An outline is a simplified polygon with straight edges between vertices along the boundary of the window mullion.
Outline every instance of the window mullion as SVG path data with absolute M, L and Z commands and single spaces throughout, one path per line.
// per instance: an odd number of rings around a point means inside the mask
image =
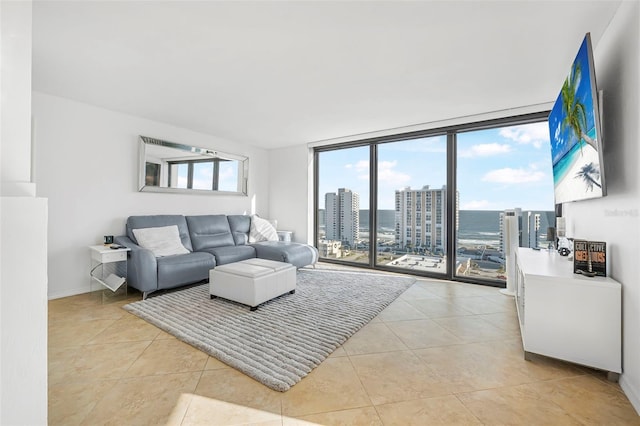
M 369 190 L 370 192 L 369 201 L 369 266 L 374 267 L 376 266 L 377 250 L 377 213 L 378 181 L 377 152 L 377 144 L 372 144 L 370 147 L 370 180 Z

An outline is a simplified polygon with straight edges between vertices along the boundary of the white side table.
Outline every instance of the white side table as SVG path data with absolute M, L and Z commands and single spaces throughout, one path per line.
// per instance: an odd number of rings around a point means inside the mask
M 89 247 L 91 255 L 90 276 L 90 295 L 93 297 L 101 297 L 102 303 L 111 302 L 125 298 L 127 295 L 127 286 L 126 282 L 127 270 L 127 253 L 131 250 L 127 248 L 111 249 L 109 245 L 95 245 Z
M 293 238 L 293 231 L 279 230 L 277 232 L 279 240 L 285 242 L 291 242 Z

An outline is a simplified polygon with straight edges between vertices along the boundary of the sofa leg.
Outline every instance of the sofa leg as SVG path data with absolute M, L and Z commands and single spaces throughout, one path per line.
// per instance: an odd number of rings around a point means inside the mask
M 217 296 L 212 294 L 210 295 L 210 299 L 214 299 L 218 297 Z
M 252 312 L 257 310 L 259 308 L 256 306 L 252 306 L 251 308 L 250 306 L 250 311 Z
M 147 297 L 149 293 L 147 292 L 143 292 L 142 296 L 142 300 L 145 300 Z
M 296 289 L 292 290 L 288 293 L 291 294 L 295 294 L 296 290 L 294 290 Z

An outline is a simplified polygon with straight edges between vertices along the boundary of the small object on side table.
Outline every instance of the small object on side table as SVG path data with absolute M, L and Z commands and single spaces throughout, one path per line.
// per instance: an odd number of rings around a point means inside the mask
M 279 230 L 277 232 L 279 240 L 285 242 L 291 242 L 293 239 L 293 231 Z

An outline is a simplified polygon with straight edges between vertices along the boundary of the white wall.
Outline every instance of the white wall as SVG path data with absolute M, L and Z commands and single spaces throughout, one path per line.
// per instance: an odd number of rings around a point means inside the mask
M 638 171 L 640 162 L 640 151 L 638 147 L 640 136 L 640 106 L 638 101 L 640 93 L 640 34 L 638 29 L 640 24 L 640 7 L 637 1 L 623 3 L 602 38 L 594 48 L 594 56 L 598 88 L 604 91 L 603 113 L 605 177 L 609 195 L 601 199 L 564 204 L 562 213 L 567 219 L 567 235 L 578 238 L 607 241 L 611 276 L 623 284 L 623 374 L 621 378 L 622 389 L 640 413 L 640 280 L 638 276 L 640 229 L 640 175 Z
M 31 130 L 31 97 L 32 5 L 30 1 L 23 2 L 2 2 L 2 45 L 1 52 L 3 65 L 1 78 L 2 90 L 1 112 L 2 122 L 1 131 L 2 143 L 1 150 L 1 168 L 2 195 L 6 196 L 21 195 L 33 195 L 30 184 L 31 158 L 30 142 Z
M 132 215 L 157 214 L 238 214 L 254 212 L 266 217 L 269 212 L 268 187 L 269 169 L 267 151 L 224 140 L 211 136 L 41 93 L 33 92 L 35 171 L 38 195 L 49 198 L 49 298 L 56 298 L 90 291 L 89 274 L 90 260 L 87 245 L 101 244 L 103 235 L 123 235 L 126 217 Z M 249 196 L 173 194 L 138 192 L 138 135 L 147 136 L 249 156 Z
M 1 113 L 0 152 L 1 160 L 0 237 L 0 425 L 47 425 L 47 276 L 46 263 L 47 199 L 35 198 L 35 185 L 30 181 L 31 173 L 31 53 L 32 5 L 31 1 L 15 2 L 1 1 L 0 6 L 1 65 L 0 70 Z
M 270 171 L 270 189 L 269 193 L 270 205 L 269 217 L 278 221 L 278 229 L 294 231 L 293 241 L 313 244 L 313 223 L 312 208 L 313 186 L 312 177 L 309 173 L 312 167 L 312 158 L 306 144 L 293 147 L 273 150 L 269 151 Z
M 1 257 L 2 261 L 1 278 L 2 289 L 0 310 L 1 346 L 1 382 L 0 425 L 47 425 L 47 273 L 46 266 L 47 202 L 46 198 L 26 197 L 2 197 L 2 210 L 0 225 L 2 236 Z

